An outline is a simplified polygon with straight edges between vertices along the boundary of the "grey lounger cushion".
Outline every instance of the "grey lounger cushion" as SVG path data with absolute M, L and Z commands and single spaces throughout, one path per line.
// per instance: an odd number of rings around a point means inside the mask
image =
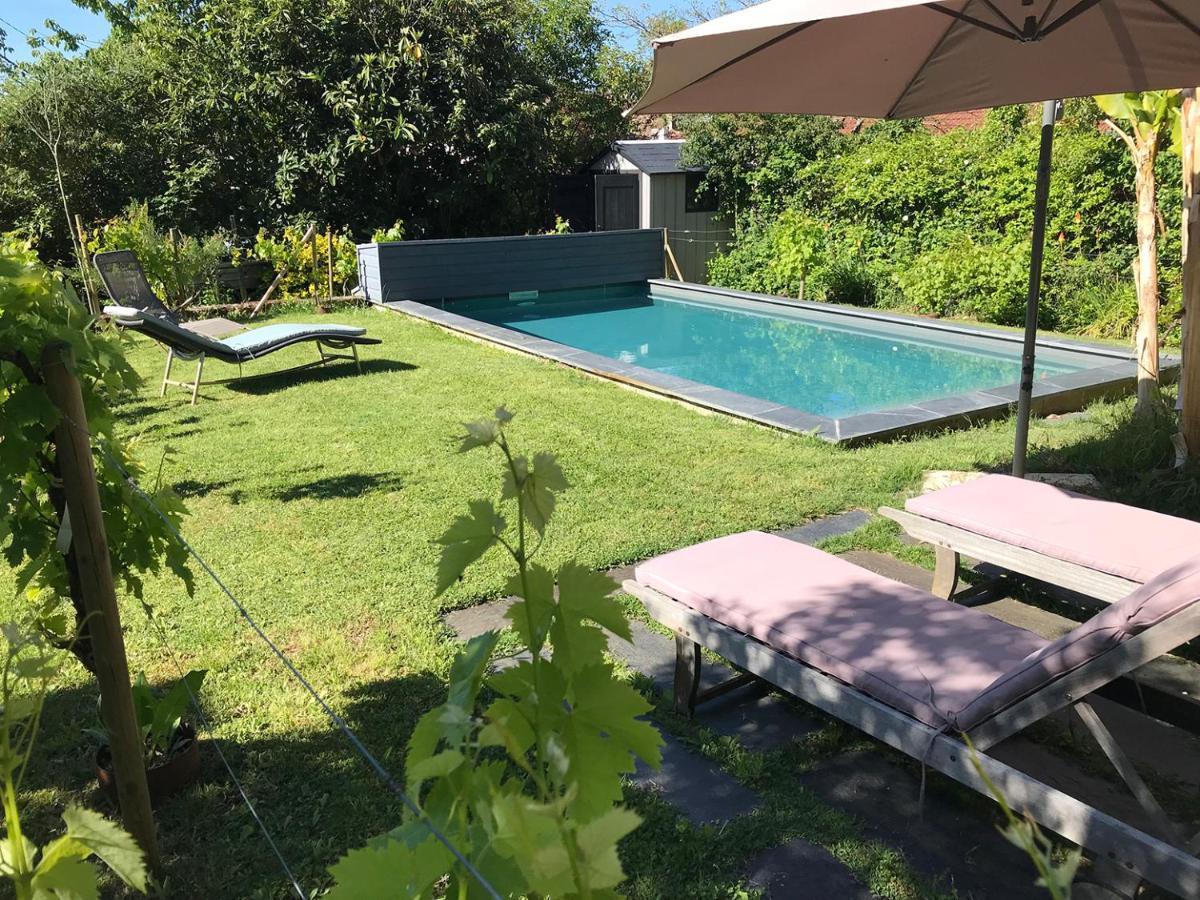
M 219 340 L 188 330 L 162 317 L 129 307 L 106 306 L 104 311 L 120 324 L 139 330 L 180 352 L 191 354 L 203 353 L 227 362 L 246 362 L 298 342 L 312 340 L 346 341 L 356 343 L 379 343 L 378 339 L 366 338 L 366 328 L 333 324 L 272 324 L 253 329 Z

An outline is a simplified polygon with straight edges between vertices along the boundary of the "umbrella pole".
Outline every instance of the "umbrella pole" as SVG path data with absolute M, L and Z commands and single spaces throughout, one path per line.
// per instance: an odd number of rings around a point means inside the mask
M 1058 101 L 1050 100 L 1043 103 L 1040 149 L 1036 177 L 1034 215 L 1026 315 L 1023 344 L 1012 474 L 1018 477 L 1025 476 L 1035 363 L 1037 326 L 1051 169 L 1054 130 Z

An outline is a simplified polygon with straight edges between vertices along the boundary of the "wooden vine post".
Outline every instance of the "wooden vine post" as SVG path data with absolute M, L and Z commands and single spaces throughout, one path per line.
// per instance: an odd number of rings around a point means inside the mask
M 136 722 L 127 661 L 107 541 L 80 386 L 74 371 L 74 355 L 68 343 L 51 343 L 43 350 L 42 365 L 45 389 L 61 415 L 54 432 L 58 468 L 62 482 L 83 603 L 85 607 L 100 691 L 103 720 L 110 737 L 111 754 L 120 810 L 126 828 L 143 849 L 150 870 L 157 870 L 159 861 L 155 827 L 147 784 L 143 748 Z
M 1180 427 L 1188 455 L 1194 458 L 1200 457 L 1200 99 L 1195 88 L 1184 90 L 1181 119 L 1184 194 L 1183 211 L 1183 264 L 1182 271 L 1183 317 L 1182 351 L 1183 363 L 1180 383 L 1181 407 Z

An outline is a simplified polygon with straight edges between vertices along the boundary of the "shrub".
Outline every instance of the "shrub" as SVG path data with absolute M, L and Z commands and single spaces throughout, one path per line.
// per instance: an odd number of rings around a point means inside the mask
M 999 244 L 977 244 L 969 238 L 961 237 L 917 257 L 909 268 L 897 273 L 895 277 L 908 304 L 919 312 L 936 316 L 963 315 L 1007 325 L 1015 325 L 1023 321 L 1028 280 L 1027 255 L 1011 245 Z
M 869 307 L 880 305 L 882 291 L 879 280 L 859 254 L 839 256 L 830 261 L 820 274 L 819 278 L 824 298 L 830 302 Z
M 804 297 L 806 283 L 818 265 L 825 247 L 825 230 L 819 223 L 795 210 L 790 210 L 765 226 L 752 227 L 746 235 L 740 236 L 732 248 L 710 260 L 708 270 L 710 282 L 730 288 L 797 297 Z
M 218 302 L 213 276 L 218 265 L 229 256 L 229 248 L 224 235 L 216 233 L 200 238 L 162 232 L 151 217 L 146 203 L 130 203 L 122 213 L 84 236 L 88 259 L 97 252 L 124 249 L 134 250 L 152 287 L 168 308 L 179 309 L 197 302 Z
M 238 253 L 238 258 L 250 257 L 270 262 L 277 273 L 284 273 L 273 296 L 282 300 L 325 296 L 328 292 L 328 241 L 332 240 L 334 288 L 335 294 L 346 295 L 358 284 L 357 243 L 348 229 L 317 232 L 311 240 L 303 240 L 309 225 L 288 225 L 280 232 L 272 233 L 265 229 L 259 231 L 251 248 Z M 377 229 L 372 236 L 371 241 L 395 241 L 404 239 L 404 224 L 398 221 L 390 227 Z

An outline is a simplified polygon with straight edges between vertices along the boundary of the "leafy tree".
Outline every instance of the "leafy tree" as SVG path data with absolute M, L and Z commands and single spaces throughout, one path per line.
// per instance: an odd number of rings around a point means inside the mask
M 1106 124 L 1126 145 L 1134 161 L 1137 204 L 1137 260 L 1135 266 L 1139 310 L 1135 347 L 1138 359 L 1137 411 L 1143 414 L 1151 414 L 1159 401 L 1158 385 L 1159 371 L 1158 347 L 1159 289 L 1158 285 L 1156 176 L 1155 165 L 1161 142 L 1178 121 L 1178 90 L 1105 95 L 1094 98 L 1108 118 Z M 1118 119 L 1126 128 L 1117 124 Z
M 337 881 L 330 898 L 483 896 L 479 884 L 425 824 L 431 821 L 501 895 L 516 897 L 608 896 L 624 878 L 616 843 L 639 825 L 638 815 L 620 806 L 622 779 L 639 757 L 657 768 L 662 740 L 652 725 L 640 719 L 651 707 L 631 686 L 617 679 L 604 655 L 610 633 L 629 639 L 629 625 L 610 578 L 569 562 L 555 573 L 535 561 L 566 480 L 552 453 L 519 456 L 508 441 L 507 426 L 513 416 L 501 407 L 493 419 L 467 424 L 460 450 L 493 449 L 503 460 L 499 508 L 489 500 L 474 500 L 443 536 L 437 586 L 441 593 L 490 548 L 503 548 L 517 567 L 507 589 L 519 598 L 506 613 L 523 649 L 514 665 L 492 675 L 486 673 L 500 635 L 493 631 L 471 640 L 452 666 L 447 701 L 421 717 L 408 743 L 406 770 L 409 796 L 420 803 L 420 814 L 408 813 L 399 827 L 350 852 L 330 870 Z
M 400 218 L 414 237 L 520 232 L 549 225 L 549 180 L 578 166 L 626 128 L 620 113 L 632 94 L 626 59 L 613 52 L 589 0 L 247 0 L 96 2 L 88 4 L 110 17 L 114 30 L 102 47 L 68 61 L 72 78 L 94 82 L 67 111 L 68 159 L 78 170 L 74 195 L 96 197 L 84 218 L 109 218 L 131 201 L 147 201 L 155 217 L 192 233 L 213 231 L 236 217 L 242 234 L 299 220 L 336 223 L 361 237 Z M 0 183 L 0 220 L 54 235 L 53 254 L 61 257 L 67 232 L 49 211 L 44 161 L 14 137 L 0 135 L 4 183 Z M 15 115 L 16 100 L 0 101 L 0 126 Z

